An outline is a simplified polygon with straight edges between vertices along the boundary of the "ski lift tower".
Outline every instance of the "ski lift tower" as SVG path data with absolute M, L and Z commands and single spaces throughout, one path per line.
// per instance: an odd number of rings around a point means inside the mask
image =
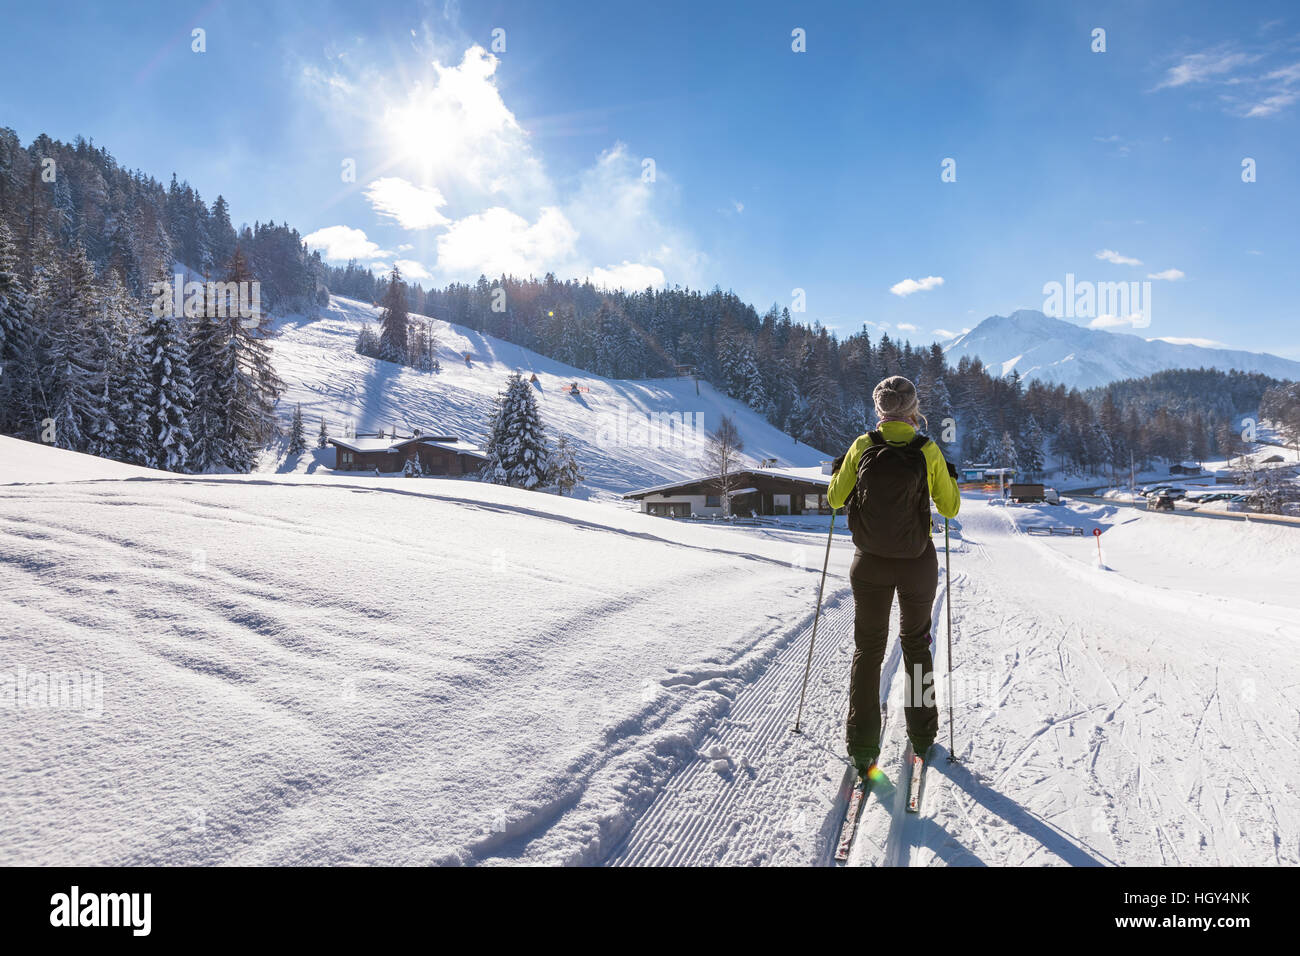
M 695 365 L 675 365 L 676 373 L 679 377 L 691 376 L 694 382 L 697 396 L 699 395 L 699 387 L 698 370 Z

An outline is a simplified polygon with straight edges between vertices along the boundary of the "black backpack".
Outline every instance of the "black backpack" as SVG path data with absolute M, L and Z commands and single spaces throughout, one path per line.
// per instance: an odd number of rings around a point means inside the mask
M 916 558 L 923 553 L 930 541 L 930 516 L 927 462 L 922 450 L 930 438 L 920 432 L 904 446 L 889 445 L 878 430 L 867 433 L 872 444 L 863 451 L 858 465 L 856 485 L 848 500 L 848 520 L 855 546 L 865 553 L 888 558 Z

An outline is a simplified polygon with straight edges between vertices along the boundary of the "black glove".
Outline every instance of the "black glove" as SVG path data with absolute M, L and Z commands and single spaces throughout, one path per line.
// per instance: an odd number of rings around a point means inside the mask
M 842 454 L 834 460 L 832 466 L 832 474 L 837 473 L 840 469 L 845 459 L 846 454 Z
M 947 472 L 955 481 L 958 477 L 958 473 L 956 467 L 950 462 L 946 462 Z

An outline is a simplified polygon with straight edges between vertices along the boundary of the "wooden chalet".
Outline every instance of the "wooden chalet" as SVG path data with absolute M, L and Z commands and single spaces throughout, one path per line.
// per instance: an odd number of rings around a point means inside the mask
M 831 476 L 828 463 L 822 467 L 796 468 L 763 468 L 738 470 L 730 474 L 731 514 L 736 516 L 771 515 L 831 514 L 826 494 Z M 642 489 L 624 494 L 623 499 L 641 501 L 643 513 L 671 517 L 709 517 L 725 514 L 719 476 L 713 475 Z
M 408 463 L 418 463 L 424 475 L 453 477 L 477 473 L 488 458 L 481 449 L 455 436 L 426 435 L 417 430 L 413 435 L 405 437 L 358 436 L 350 438 L 330 438 L 329 442 L 336 450 L 335 470 L 391 473 L 404 471 Z

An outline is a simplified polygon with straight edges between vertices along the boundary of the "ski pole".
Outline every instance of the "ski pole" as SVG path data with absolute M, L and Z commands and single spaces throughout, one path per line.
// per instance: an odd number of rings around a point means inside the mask
M 810 670 L 818 625 L 823 592 L 826 578 L 834 526 L 835 511 L 833 508 L 828 534 L 822 575 L 819 587 L 813 627 L 808 652 L 795 725 L 792 732 L 801 733 L 801 717 Z
M 949 520 L 945 516 L 944 521 L 945 559 L 945 584 L 946 592 L 945 607 L 947 618 L 947 654 L 946 658 L 948 703 L 950 731 L 950 745 L 947 759 L 949 763 L 958 762 L 955 754 L 952 685 L 952 632 L 950 551 L 949 536 Z

